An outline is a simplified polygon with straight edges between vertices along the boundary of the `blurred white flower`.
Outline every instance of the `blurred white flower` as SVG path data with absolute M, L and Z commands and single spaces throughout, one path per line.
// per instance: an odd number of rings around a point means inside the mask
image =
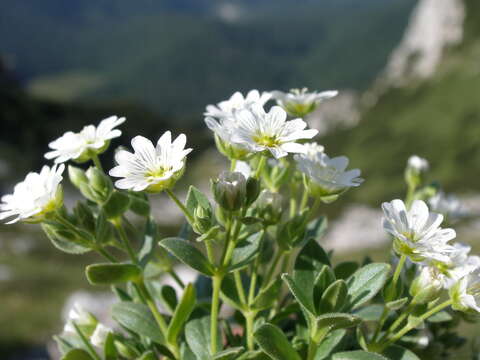
M 439 296 L 444 284 L 443 279 L 443 275 L 436 267 L 430 266 L 421 267 L 419 272 L 413 281 L 410 288 L 410 295 L 414 298 L 412 303 L 420 303 L 424 304 L 434 300 Z
M 384 230 L 395 238 L 393 245 L 396 253 L 409 256 L 412 261 L 429 263 L 436 262 L 448 263 L 450 260 L 449 254 L 455 249 L 448 242 L 456 237 L 455 231 L 449 228 L 443 229 L 440 226 L 443 220 L 443 216 L 441 214 L 430 212 L 424 201 L 416 200 L 412 203 L 410 210 L 407 210 L 403 201 L 397 199 L 390 202 L 383 202 L 382 207 L 384 214 L 382 221 Z
M 272 91 L 272 98 L 276 100 L 278 105 L 285 109 L 291 116 L 297 116 L 302 117 L 312 112 L 321 101 L 334 97 L 339 93 L 336 90 L 320 92 L 308 92 L 308 88 L 304 88 L 300 89 L 292 89 L 287 93 L 280 91 Z
M 244 97 L 242 93 L 236 92 L 227 100 L 221 102 L 216 105 L 208 105 L 204 114 L 207 117 L 213 117 L 222 120 L 232 117 L 236 111 L 248 108 L 252 105 L 255 104 L 262 106 L 271 98 L 271 94 L 268 92 L 263 92 L 261 93 L 257 90 L 252 90 Z
M 305 155 L 310 158 L 315 158 L 320 154 L 324 152 L 324 146 L 321 145 L 315 142 L 310 142 L 308 143 L 304 143 L 305 151 Z
M 407 165 L 407 167 L 412 169 L 418 172 L 423 172 L 428 170 L 429 166 L 429 164 L 427 160 L 416 155 L 412 155 L 408 160 Z
M 105 344 L 107 337 L 109 333 L 113 332 L 112 328 L 107 327 L 100 323 L 99 322 L 90 338 L 91 344 L 97 347 L 103 348 Z
M 445 273 L 444 286 L 447 288 L 449 288 L 462 278 L 480 269 L 480 257 L 478 256 L 469 255 L 471 250 L 471 246 L 465 244 L 459 243 L 453 244 L 454 249 L 450 255 L 450 262 L 444 266 L 441 266 L 441 270 Z
M 73 325 L 73 321 L 79 328 L 86 328 L 86 327 L 90 328 L 97 325 L 97 321 L 94 316 L 87 311 L 77 303 L 75 303 L 68 313 L 65 325 L 63 331 L 70 333 L 75 333 L 76 331 Z
M 15 223 L 20 220 L 28 222 L 38 222 L 42 220 L 46 214 L 56 210 L 63 204 L 63 193 L 60 184 L 63 178 L 62 175 L 65 167 L 62 163 L 60 166 L 56 165 L 50 168 L 49 166 L 43 166 L 40 173 L 30 172 L 23 181 L 17 184 L 14 188 L 13 194 L 4 195 L 1 199 L 0 210 L 0 220 L 14 217 L 7 224 Z
M 123 150 L 118 151 L 114 157 L 118 165 L 108 172 L 111 176 L 124 178 L 115 182 L 116 187 L 123 189 L 130 189 L 136 191 L 141 191 L 158 192 L 170 188 L 183 173 L 186 155 L 190 153 L 192 149 L 185 149 L 186 141 L 186 136 L 182 133 L 172 142 L 171 132 L 167 131 L 159 138 L 156 148 L 151 141 L 141 136 L 137 136 L 130 141 L 135 152 L 133 153 Z
M 452 302 L 453 300 L 452 308 L 456 310 L 468 312 L 474 311 L 480 313 L 480 272 L 476 272 L 466 276 L 461 279 L 454 285 L 450 288 L 449 292 Z
M 127 120 L 123 117 L 112 116 L 101 121 L 97 127 L 90 125 L 86 126 L 78 133 L 68 132 L 48 145 L 53 150 L 46 153 L 44 158 L 51 159 L 55 159 L 55 163 L 60 163 L 72 160 L 83 162 L 89 160 L 91 156 L 88 152 L 92 152 L 95 154 L 99 154 L 106 150 L 111 139 L 121 136 L 121 131 L 115 128 Z
M 446 194 L 442 191 L 438 191 L 435 195 L 428 200 L 431 209 L 436 212 L 440 213 L 445 216 L 449 220 L 455 220 L 460 218 L 466 215 L 462 208 L 461 200 L 456 196 L 452 194 Z
M 234 114 L 235 129 L 231 141 L 236 144 L 246 148 L 251 152 L 258 152 L 269 151 L 276 158 L 280 158 L 285 156 L 289 153 L 303 153 L 306 151 L 304 145 L 295 142 L 298 140 L 312 138 L 319 132 L 314 129 L 305 129 L 308 125 L 301 119 L 296 119 L 288 121 L 286 112 L 280 107 L 276 106 L 272 107 L 267 114 L 261 105 L 255 104 L 248 109 L 240 110 Z
M 247 179 L 251 176 L 252 172 L 252 170 L 250 166 L 247 162 L 243 161 L 237 161 L 235 165 L 235 167 L 234 172 L 238 172 L 244 175 L 245 178 Z
M 323 197 L 328 196 L 337 195 L 345 191 L 351 187 L 358 187 L 364 180 L 358 176 L 362 175 L 360 169 L 354 169 L 346 171 L 349 161 L 347 157 L 343 156 L 332 158 L 322 152 L 318 152 L 314 157 L 312 153 L 309 154 L 295 155 L 295 159 L 299 170 L 303 173 L 307 175 L 310 181 L 310 190 L 314 196 L 318 196 Z

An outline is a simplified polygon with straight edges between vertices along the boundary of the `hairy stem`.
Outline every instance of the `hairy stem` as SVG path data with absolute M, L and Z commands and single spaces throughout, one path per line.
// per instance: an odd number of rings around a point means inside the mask
M 190 223 L 193 223 L 194 220 L 192 214 L 190 214 L 190 213 L 186 207 L 170 189 L 166 189 L 165 191 L 167 194 L 175 203 L 180 209 L 187 218 Z
M 211 322 L 210 326 L 211 338 L 211 353 L 212 355 L 216 354 L 218 346 L 217 342 L 218 332 L 218 324 L 219 302 L 220 292 L 222 280 L 221 276 L 216 275 L 212 278 L 213 284 L 213 289 L 211 307 Z

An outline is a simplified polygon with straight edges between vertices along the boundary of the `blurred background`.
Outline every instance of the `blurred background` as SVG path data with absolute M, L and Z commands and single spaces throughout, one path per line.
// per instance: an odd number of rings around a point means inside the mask
M 235 91 L 288 89 L 307 86 L 312 90 L 339 89 L 340 95 L 322 105 L 307 121 L 322 132 L 319 141 L 330 155 L 348 155 L 353 166 L 361 169 L 366 182 L 329 208 L 330 229 L 325 240 L 327 248 L 335 248 L 339 257 L 371 255 L 380 259 L 386 258 L 386 238 L 381 229 L 379 207 L 381 202 L 404 196 L 403 172 L 408 156 L 417 154 L 430 160 L 429 180 L 438 180 L 446 191 L 458 193 L 467 212 L 480 214 L 480 2 L 476 0 L 32 0 L 11 1 L 2 0 L 0 4 L 0 194 L 6 194 L 29 171 L 39 171 L 48 143 L 68 130 L 77 131 L 112 114 L 127 116 L 122 136 L 114 145 L 127 144 L 132 136 L 140 134 L 155 139 L 167 129 L 186 133 L 194 150 L 190 158 L 184 184 L 193 182 L 207 189 L 209 176 L 216 174 L 224 164 L 213 148 L 212 136 L 204 125 L 202 114 L 206 105 L 226 99 Z M 47 359 L 52 335 L 62 329 L 62 308 L 76 299 L 82 299 L 101 309 L 109 300 L 105 289 L 92 289 L 84 278 L 82 266 L 96 259 L 60 254 L 34 226 L 0 226 L 0 354 L 2 359 Z M 179 213 L 161 196 L 153 199 L 159 221 L 163 224 L 165 233 L 172 232 L 180 220 Z M 458 224 L 459 240 L 472 243 L 478 252 L 480 223 L 473 215 L 470 220 Z M 102 159 L 106 168 L 112 167 L 111 152 Z M 77 195 L 67 188 L 67 203 L 72 203 Z

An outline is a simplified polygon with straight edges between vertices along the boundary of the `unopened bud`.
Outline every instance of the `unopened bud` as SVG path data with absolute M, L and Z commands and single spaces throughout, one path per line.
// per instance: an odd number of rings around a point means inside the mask
M 219 176 L 217 179 L 212 181 L 212 191 L 216 201 L 223 209 L 230 211 L 235 211 L 240 209 L 245 204 L 246 198 L 246 179 L 241 173 L 224 171 Z
M 246 188 L 246 201 L 245 205 L 248 206 L 252 204 L 258 197 L 260 193 L 261 187 L 260 188 L 260 183 L 257 179 L 250 177 L 247 179 Z
M 441 278 L 441 275 L 437 269 L 432 267 L 423 267 L 418 276 L 414 280 L 411 285 L 410 290 L 410 294 L 413 298 L 412 302 L 416 304 L 425 304 L 438 298 L 443 287 L 443 282 Z
M 263 219 L 266 224 L 272 225 L 278 223 L 281 217 L 282 211 L 282 196 L 278 193 L 274 193 L 267 190 L 263 190 L 260 194 L 257 201 L 257 209 L 259 213 L 258 216 Z

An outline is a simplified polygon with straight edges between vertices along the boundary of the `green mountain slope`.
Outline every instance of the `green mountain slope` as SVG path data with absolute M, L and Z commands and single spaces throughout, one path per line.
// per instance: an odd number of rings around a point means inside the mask
M 27 82 L 34 80 L 30 87 L 36 94 L 66 100 L 102 101 L 114 98 L 143 103 L 164 114 L 179 116 L 192 121 L 200 121 L 205 104 L 221 100 L 237 90 L 284 88 L 307 86 L 314 88 L 366 88 L 385 63 L 388 55 L 401 36 L 414 0 L 394 1 L 371 0 L 359 2 L 355 0 L 294 1 L 290 0 L 237 1 L 239 16 L 237 21 L 227 22 L 216 13 L 218 5 L 226 2 L 207 0 L 200 1 L 142 0 L 134 2 L 111 0 L 73 0 L 66 5 L 65 1 L 53 0 L 38 1 L 26 0 L 9 4 L 0 4 L 0 52 L 14 60 L 18 74 Z
M 406 87 L 389 90 L 379 97 L 377 104 L 366 111 L 359 126 L 353 129 L 336 133 L 325 139 L 326 147 L 334 154 L 347 153 L 351 158 L 352 166 L 361 168 L 366 179 L 361 191 L 352 192 L 350 196 L 362 202 L 369 202 L 377 206 L 380 201 L 388 200 L 401 194 L 403 188 L 402 175 L 407 159 L 411 154 L 417 154 L 430 160 L 432 170 L 432 178 L 439 180 L 448 190 L 457 192 L 480 191 L 480 157 L 480 3 L 476 0 L 468 0 L 464 42 L 459 46 L 449 51 L 435 76 L 427 81 L 413 83 Z

